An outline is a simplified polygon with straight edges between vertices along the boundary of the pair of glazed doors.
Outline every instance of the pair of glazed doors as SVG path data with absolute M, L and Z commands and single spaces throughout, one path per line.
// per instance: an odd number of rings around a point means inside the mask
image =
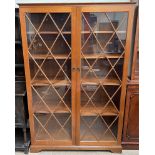
M 22 40 L 27 91 L 28 97 L 29 118 L 31 134 L 31 144 L 69 145 L 115 145 L 121 143 L 121 137 L 123 121 L 123 113 L 124 109 L 127 74 L 128 63 L 130 50 L 133 14 L 133 5 L 104 4 L 99 5 L 69 5 L 59 6 L 47 5 L 44 6 L 40 5 L 36 6 L 31 5 L 25 6 L 20 6 L 20 16 Z

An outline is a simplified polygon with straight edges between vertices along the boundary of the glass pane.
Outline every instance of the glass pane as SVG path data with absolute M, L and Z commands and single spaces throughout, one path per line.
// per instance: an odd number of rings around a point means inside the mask
M 123 72 L 124 57 L 126 40 L 127 26 L 128 14 L 125 12 L 104 12 L 100 13 L 82 13 L 82 19 L 81 42 L 81 98 L 80 121 L 80 141 L 117 141 L 117 137 L 118 119 L 120 107 L 120 103 L 121 87 Z
M 67 140 L 71 140 L 71 119 L 69 115 L 67 114 L 54 114 L 56 115 L 48 114 L 44 114 L 38 113 L 40 114 L 35 114 L 34 116 L 35 134 L 36 140 Z
M 71 17 L 69 13 L 65 13 L 43 14 L 32 14 L 28 13 L 26 16 L 26 23 L 27 35 L 27 39 L 29 51 L 32 54 L 44 54 L 46 55 L 47 53 L 58 54 L 63 54 L 67 56 L 70 52 L 71 48 Z
M 128 14 L 124 12 L 122 13 L 117 12 L 115 13 L 110 13 L 106 12 L 108 13 L 83 13 L 82 16 L 82 50 L 84 54 L 87 53 L 122 53 L 124 52 L 124 48 L 126 41 L 127 22 L 127 18 Z
M 54 82 L 58 81 L 60 82 L 64 81 L 66 84 L 72 82 L 70 81 L 71 77 L 71 60 L 64 61 L 66 60 L 62 59 L 55 59 L 57 60 L 52 59 L 48 59 L 44 61 L 45 60 L 39 59 L 34 59 L 36 60 L 30 59 L 30 66 L 31 70 L 30 71 L 31 75 L 31 79 L 35 80 L 34 81 L 34 82 L 38 80 L 46 81 L 47 83 Z M 53 67 L 54 65 L 54 69 Z
M 82 82 L 83 84 L 91 82 L 100 83 L 110 82 L 114 85 L 119 85 L 122 79 L 123 65 L 123 59 L 108 59 L 104 58 L 94 59 L 96 58 L 87 59 L 87 57 L 84 57 L 81 61 L 81 74 Z
M 59 86 L 55 87 L 49 86 L 33 86 L 32 90 L 32 94 L 33 106 L 34 112 L 40 112 L 44 113 L 48 112 L 61 113 L 70 113 L 71 111 L 71 101 L 70 94 L 71 96 L 71 91 L 70 87 L 65 86 L 61 87 Z
M 80 140 L 83 141 L 112 141 L 116 141 L 117 137 L 117 125 L 118 121 L 117 117 L 113 116 L 104 116 L 96 118 L 95 116 L 81 116 L 80 122 L 81 120 L 80 133 L 81 131 Z
M 31 81 L 32 99 L 32 103 L 34 116 L 34 120 L 35 136 L 36 140 L 61 141 L 72 141 L 71 122 L 71 115 L 72 111 L 71 98 L 71 17 L 70 13 L 27 13 L 25 18 L 26 22 L 27 38 L 29 59 L 30 73 Z

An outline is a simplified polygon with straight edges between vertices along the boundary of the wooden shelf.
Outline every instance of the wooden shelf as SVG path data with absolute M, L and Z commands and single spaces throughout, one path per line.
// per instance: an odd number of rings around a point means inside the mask
M 113 59 L 115 58 L 119 58 L 121 56 L 122 59 L 124 57 L 120 55 L 122 54 L 112 53 L 114 54 L 107 54 L 109 53 L 105 54 L 101 54 L 97 53 L 99 54 L 95 53 L 97 54 L 93 53 L 95 54 L 85 54 L 81 55 L 81 58 L 85 59 L 83 58 L 90 59 L 94 59 L 99 58 L 99 59 L 103 58 L 107 58 L 105 57 Z
M 15 68 L 20 67 L 18 68 L 23 68 L 24 66 L 24 64 L 15 64 Z
M 25 128 L 23 127 L 29 128 L 29 124 L 27 119 L 26 121 L 26 125 L 22 122 L 18 123 L 20 122 L 16 123 L 18 122 L 15 122 L 15 128 Z
M 53 34 L 59 34 L 59 32 L 57 31 L 40 31 L 39 34 L 48 34 L 46 35 Z M 62 34 L 71 34 L 71 32 L 69 31 L 66 31 L 62 32 Z M 29 31 L 31 32 L 27 32 L 27 34 L 35 34 L 37 32 L 33 31 Z
M 85 78 L 81 80 L 81 84 L 84 85 L 100 85 L 98 84 L 107 85 L 120 85 L 121 84 L 119 80 L 115 79 L 107 79 L 101 80 L 100 78 L 100 83 L 98 79 L 94 78 L 88 79 Z
M 110 34 L 115 32 L 113 31 L 94 31 L 94 33 L 99 34 L 109 34 L 110 32 Z M 91 31 L 81 31 L 81 34 L 87 34 L 91 33 Z M 125 34 L 127 32 L 125 31 L 115 31 L 118 33 Z
M 85 54 L 81 55 L 81 58 L 84 59 L 84 58 L 89 59 L 94 59 L 99 58 L 97 59 L 105 58 L 106 58 L 106 57 L 111 59 L 115 59 L 121 57 L 119 58 L 124 58 L 124 57 L 120 55 L 122 54 L 113 53 L 115 54 L 97 54 L 93 53 L 95 54 Z M 47 57 L 48 60 L 49 59 L 53 59 L 53 56 L 54 56 L 55 59 L 67 59 L 68 55 L 69 54 L 57 54 L 49 55 L 48 58 L 47 55 L 43 54 L 34 54 L 32 55 L 34 59 L 45 59 Z M 71 59 L 71 57 L 68 58 Z
M 81 112 L 80 110 L 81 116 L 95 116 L 99 114 L 103 116 L 117 116 L 118 115 L 118 111 L 114 108 L 115 107 L 111 105 L 107 105 L 104 109 L 104 104 L 103 107 L 101 103 L 100 102 L 101 106 L 96 106 L 96 108 L 95 108 L 92 106 L 88 107 L 87 105 L 87 107 L 83 107 L 83 109 L 81 106 Z M 95 103 L 94 104 L 95 106 Z
M 55 59 L 67 59 L 68 56 L 68 54 L 53 54 L 53 56 L 52 55 L 50 55 L 47 57 L 47 55 L 44 54 L 33 54 L 32 56 L 33 56 L 34 59 L 45 59 L 46 58 L 46 59 L 54 59 L 55 58 Z M 68 58 L 71 59 L 71 57 Z M 54 56 L 54 57 L 53 57 Z M 46 57 L 47 57 L 47 58 Z
M 56 31 L 40 31 L 39 34 L 57 34 L 60 32 Z M 111 34 L 115 32 L 113 31 L 94 31 L 94 33 L 99 34 Z M 81 34 L 87 34 L 91 33 L 91 31 L 81 31 Z M 62 34 L 71 34 L 71 32 L 69 31 L 63 31 Z M 125 31 L 117 31 L 117 33 L 124 34 L 127 32 Z M 28 34 L 35 34 L 35 31 L 30 31 L 28 32 L 26 33 Z
M 15 41 L 15 44 L 20 44 L 21 46 L 21 41 Z
M 61 113 L 59 114 L 64 113 L 70 113 L 69 109 L 68 109 L 71 104 L 67 103 L 65 104 L 69 107 L 67 108 L 64 104 L 62 107 L 61 103 L 56 109 L 56 104 L 53 104 L 53 105 L 50 103 L 46 103 L 50 109 L 51 110 L 48 109 L 46 105 L 41 105 L 37 104 L 33 106 L 33 113 L 48 113 L 46 114 L 53 113 Z
M 16 123 L 15 121 L 15 128 L 24 128 L 25 124 L 21 122 L 19 123 L 20 122 Z
M 50 80 L 50 81 L 53 85 L 54 86 L 69 86 L 70 84 L 68 80 Z M 42 80 L 34 80 L 32 83 L 33 86 L 45 86 L 50 85 L 50 84 L 48 80 L 40 79 Z

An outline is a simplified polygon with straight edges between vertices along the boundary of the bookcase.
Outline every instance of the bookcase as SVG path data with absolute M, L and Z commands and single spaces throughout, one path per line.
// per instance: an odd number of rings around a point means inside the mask
M 131 4 L 116 3 L 118 4 L 64 4 L 50 5 L 40 4 L 41 5 L 34 4 L 20 5 L 20 18 L 22 37 L 22 43 L 24 51 L 24 62 L 28 100 L 31 137 L 31 151 L 36 152 L 42 150 L 110 150 L 113 152 L 122 152 L 121 141 L 125 98 L 126 92 L 127 74 L 128 62 L 131 46 L 132 24 L 135 6 Z

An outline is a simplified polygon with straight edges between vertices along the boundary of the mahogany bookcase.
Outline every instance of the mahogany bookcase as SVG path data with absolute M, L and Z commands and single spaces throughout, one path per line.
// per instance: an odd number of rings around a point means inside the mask
M 129 3 L 123 4 L 119 4 L 47 4 L 35 4 L 20 5 L 20 18 L 23 50 L 27 92 L 28 96 L 28 103 L 31 138 L 31 151 L 35 152 L 43 150 L 110 150 L 113 152 L 122 152 L 121 141 L 126 90 L 128 64 L 131 47 L 132 26 L 135 6 Z

